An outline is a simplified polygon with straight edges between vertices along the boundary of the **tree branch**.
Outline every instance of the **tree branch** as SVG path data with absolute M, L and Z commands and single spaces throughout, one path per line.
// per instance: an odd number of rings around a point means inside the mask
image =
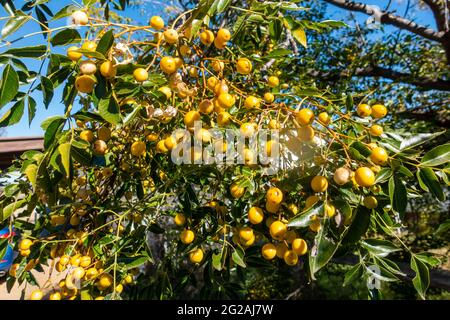
M 445 9 L 444 6 L 441 6 L 440 3 L 435 0 L 421 0 L 429 7 L 432 12 L 436 22 L 439 31 L 442 31 L 447 32 L 448 30 L 448 21 L 446 21 L 445 13 Z

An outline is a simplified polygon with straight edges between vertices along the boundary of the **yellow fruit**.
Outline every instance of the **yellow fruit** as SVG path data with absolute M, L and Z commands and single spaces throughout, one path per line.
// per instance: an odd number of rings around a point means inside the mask
M 328 125 L 330 123 L 331 119 L 327 112 L 321 112 L 318 116 L 318 120 L 321 124 L 326 125 Z
M 230 188 L 230 192 L 233 198 L 237 199 L 243 196 L 245 192 L 245 188 L 238 185 L 239 184 L 233 183 Z
M 313 111 L 307 108 L 303 108 L 303 109 L 296 113 L 296 118 L 298 123 L 302 126 L 306 126 L 312 123 L 314 119 L 314 115 Z
M 214 87 L 214 92 L 216 96 L 219 96 L 224 93 L 228 93 L 229 92 L 229 88 L 225 81 L 219 81 L 221 82 L 217 82 L 217 83 Z
M 30 300 L 41 300 L 43 297 L 43 292 L 40 290 L 36 290 L 32 291 L 30 296 Z
M 193 128 L 195 122 L 200 120 L 201 117 L 199 112 L 194 110 L 190 110 L 192 111 L 187 112 L 185 116 L 184 117 L 184 124 L 185 124 L 187 128 Z
M 387 108 L 384 105 L 378 104 L 372 106 L 372 117 L 376 119 L 382 118 L 386 116 L 387 112 Z
M 177 140 L 172 136 L 168 136 L 164 141 L 164 146 L 165 146 L 167 150 L 172 150 L 177 144 Z
M 80 224 L 80 218 L 79 216 L 75 214 L 76 215 L 71 216 L 70 221 L 69 219 L 69 223 L 73 226 L 76 226 Z
M 379 125 L 372 125 L 369 130 L 370 134 L 373 136 L 377 137 L 382 135 L 383 133 L 383 128 Z
M 214 42 L 215 36 L 214 38 L 214 33 L 210 30 L 206 30 L 200 33 L 200 40 L 203 44 L 208 46 L 212 44 Z
M 163 33 L 165 41 L 170 44 L 175 44 L 178 40 L 178 38 L 179 36 L 177 31 L 173 29 L 168 29 Z
M 112 61 L 106 61 L 101 64 L 100 69 L 101 74 L 106 78 L 113 78 L 116 76 L 117 72 L 117 71 L 116 67 Z
M 73 61 L 77 61 L 82 58 L 82 53 L 77 52 L 75 51 L 81 49 L 76 46 L 72 46 L 68 48 L 67 53 L 68 58 Z
M 148 72 L 143 68 L 138 68 L 133 71 L 133 73 L 134 79 L 139 82 L 143 82 L 147 80 L 148 78 Z
M 343 185 L 349 182 L 351 178 L 352 173 L 350 169 L 343 167 L 337 168 L 334 174 L 333 179 L 335 182 L 335 183 L 339 185 Z
M 371 115 L 372 111 L 371 107 L 367 104 L 360 104 L 357 108 L 357 112 L 358 116 L 363 117 L 367 117 Z
M 72 272 L 72 275 L 74 279 L 80 280 L 81 279 L 84 277 L 86 272 L 85 272 L 84 268 L 80 267 L 75 268 Z
M 166 56 L 162 58 L 160 62 L 160 67 L 163 72 L 167 74 L 171 74 L 175 72 L 177 70 L 177 66 L 176 62 L 174 58 L 169 56 Z
M 320 219 L 315 215 L 311 217 L 311 221 L 312 221 L 310 225 L 309 226 L 310 230 L 314 231 L 312 232 L 318 232 L 321 228 L 321 226 Z
M 244 102 L 244 107 L 250 109 L 255 108 L 259 108 L 260 106 L 260 99 L 254 96 L 251 95 L 247 97 Z
M 89 256 L 82 256 L 80 259 L 80 264 L 79 262 L 80 267 L 85 268 L 89 267 L 91 265 L 92 261 L 91 257 Z
M 286 224 L 280 221 L 274 221 L 270 226 L 270 233 L 273 239 L 281 241 L 284 237 L 287 231 L 287 229 Z
M 201 101 L 198 108 L 199 108 L 199 112 L 205 114 L 210 114 L 214 109 L 214 105 L 212 101 L 208 99 L 204 99 L 206 100 Z
M 62 298 L 61 294 L 59 292 L 55 292 L 51 294 L 50 293 L 49 300 L 61 300 Z
M 267 156 L 270 157 L 272 156 L 272 151 L 275 150 L 279 150 L 279 147 L 276 141 L 272 140 L 270 140 L 266 143 L 265 147 L 265 151 Z
M 124 282 L 127 284 L 132 284 L 133 282 L 133 276 L 129 274 L 130 275 L 128 275 L 124 278 Z
M 264 98 L 265 102 L 270 104 L 270 103 L 274 102 L 275 98 L 273 94 L 269 92 L 268 92 L 264 94 Z
M 250 137 L 254 135 L 255 133 L 255 124 L 253 123 L 245 122 L 247 123 L 242 123 L 240 127 L 240 132 L 243 137 Z
M 236 100 L 235 100 L 234 96 L 228 93 L 223 93 L 218 96 L 218 102 L 220 107 L 227 109 L 231 108 L 235 103 Z
M 188 70 L 189 76 L 193 78 L 197 78 L 199 75 L 198 69 L 194 67 L 190 67 Z
M 264 215 L 262 209 L 258 207 L 251 207 L 249 211 L 248 212 L 248 218 L 250 223 L 254 224 L 258 224 L 262 222 L 264 218 Z
M 71 16 L 72 22 L 77 25 L 83 25 L 83 26 L 87 24 L 89 19 L 88 18 L 88 14 L 87 16 L 86 12 L 79 10 L 75 11 L 71 14 Z
M 385 164 L 388 159 L 388 155 L 385 149 L 384 149 L 380 147 L 377 147 L 372 150 L 372 152 L 370 158 L 372 161 L 373 162 L 378 165 L 382 165 Z
M 95 63 L 94 62 L 90 60 L 88 60 L 80 62 L 79 67 L 81 75 L 82 74 L 89 75 L 93 75 L 97 71 L 97 67 Z
M 185 224 L 186 220 L 186 219 L 185 215 L 181 213 L 177 213 L 174 218 L 174 221 L 177 226 L 183 226 Z
M 283 258 L 286 264 L 290 266 L 295 266 L 298 262 L 298 258 L 297 254 L 293 251 L 291 250 L 287 250 L 284 255 Z
M 189 258 L 192 263 L 197 264 L 201 263 L 203 259 L 204 255 L 203 250 L 200 248 L 193 250 L 189 253 Z
M 225 65 L 223 61 L 217 60 L 215 60 L 211 62 L 211 65 L 214 71 L 216 72 L 220 72 L 224 70 Z
M 272 119 L 270 120 L 268 125 L 269 129 L 274 130 L 276 130 L 280 128 L 280 125 L 278 121 L 274 119 Z
M 239 58 L 236 64 L 237 72 L 244 75 L 250 74 L 252 70 L 252 64 L 250 60 L 246 58 Z
M 181 232 L 180 237 L 181 241 L 185 244 L 189 244 L 193 242 L 195 237 L 194 231 L 186 229 Z
M 98 268 L 93 267 L 88 269 L 87 268 L 85 276 L 87 280 L 91 280 L 97 277 L 99 273 L 97 269 Z
M 96 51 L 97 45 L 94 41 L 85 41 L 82 45 L 81 49 L 84 50 L 88 51 L 92 51 L 92 52 Z M 92 57 L 92 55 L 88 53 L 83 54 L 87 57 Z
M 219 80 L 216 78 L 212 76 L 213 77 L 208 78 L 207 81 L 207 85 L 208 89 L 213 90 L 214 90 L 217 84 L 219 84 Z
M 281 242 L 276 245 L 276 256 L 281 259 L 285 258 L 284 257 L 284 255 L 288 250 L 288 248 L 285 242 Z
M 277 87 L 279 84 L 279 78 L 276 76 L 270 76 L 268 79 L 268 86 L 271 87 Z
M 375 181 L 375 176 L 373 172 L 370 168 L 365 167 L 361 167 L 356 170 L 355 175 L 355 180 L 358 185 L 364 187 L 368 187 L 373 185 Z
M 311 183 L 311 187 L 313 191 L 317 193 L 326 191 L 328 187 L 328 182 L 326 178 L 322 176 L 316 176 L 312 179 Z
M 251 239 L 254 234 L 253 229 L 252 229 L 249 227 L 241 227 L 239 231 L 239 237 L 243 240 L 247 241 Z
M 271 187 L 267 192 L 266 196 L 266 200 L 271 203 L 274 204 L 279 204 L 282 202 L 283 198 L 283 193 L 280 189 L 275 187 Z
M 291 204 L 288 204 L 288 209 L 293 215 L 297 215 L 299 213 L 299 209 L 298 206 L 293 203 L 289 203 Z
M 217 37 L 216 37 L 219 42 L 224 43 L 230 40 L 231 38 L 231 34 L 229 30 L 224 28 L 220 28 L 217 33 Z
M 107 151 L 107 144 L 102 140 L 96 140 L 93 145 L 93 152 L 97 155 L 104 155 Z
M 249 247 L 253 245 L 256 239 L 255 235 L 253 234 L 249 240 L 245 240 L 241 238 L 240 239 L 240 243 L 245 247 Z
M 363 200 L 363 203 L 365 207 L 369 209 L 373 209 L 377 207 L 378 203 L 377 199 L 373 196 L 365 196 Z
M 139 157 L 144 155 L 146 151 L 146 146 L 144 142 L 140 141 L 135 141 L 131 146 L 131 154 L 134 156 Z
M 70 265 L 75 266 L 73 267 L 78 267 L 80 263 L 81 255 L 79 254 L 77 254 L 73 256 L 70 259 Z
M 20 241 L 19 245 L 19 249 L 22 250 L 26 250 L 30 249 L 30 248 L 33 244 L 32 240 L 28 239 L 24 239 Z
M 111 137 L 111 130 L 109 128 L 105 127 L 100 127 L 97 132 L 97 136 L 99 140 L 108 141 Z
M 311 207 L 321 199 L 319 197 L 315 195 L 312 195 L 308 197 L 305 202 L 305 208 L 309 208 Z
M 325 212 L 327 215 L 327 216 L 331 218 L 332 217 L 335 215 L 336 211 L 334 206 L 330 204 L 325 204 Z
M 275 258 L 277 251 L 276 246 L 271 243 L 267 243 L 262 247 L 261 251 L 263 258 L 267 260 L 271 260 L 274 258 Z
M 166 147 L 165 144 L 165 140 L 162 140 L 158 142 L 156 146 L 156 149 L 158 153 L 165 153 L 169 151 Z
M 103 290 L 108 288 L 113 284 L 113 280 L 111 275 L 107 274 L 101 274 L 99 277 L 98 281 L 98 285 L 101 290 Z
M 219 113 L 217 117 L 217 122 L 219 126 L 225 126 L 230 122 L 231 116 L 228 112 L 223 111 Z
M 159 16 L 152 16 L 150 20 L 150 26 L 156 30 L 160 30 L 164 28 L 164 20 Z
M 82 76 L 78 76 L 75 81 L 75 85 L 78 91 L 84 93 L 91 93 L 93 90 L 96 82 L 91 76 L 87 75 L 80 75 Z
M 118 284 L 115 289 L 115 293 L 116 292 L 120 294 L 123 290 L 123 286 L 122 284 Z
M 311 126 L 307 125 L 309 126 L 305 126 L 298 128 L 298 137 L 300 141 L 305 142 L 312 141 L 315 135 L 314 129 Z
M 305 240 L 300 238 L 297 238 L 292 241 L 292 251 L 293 251 L 299 256 L 306 254 L 308 249 L 307 244 Z
M 224 49 L 227 43 L 228 42 L 223 42 L 221 41 L 217 38 L 215 38 L 214 41 L 214 46 L 218 49 Z
M 266 207 L 265 205 L 266 210 L 270 213 L 276 213 L 278 212 L 280 208 L 280 204 L 275 204 L 271 202 L 267 201 L 266 202 Z
M 65 223 L 65 216 L 63 215 L 53 215 L 50 217 L 52 226 L 57 226 L 61 225 Z
M 183 46 L 180 46 L 180 52 L 183 57 L 186 57 L 191 55 L 192 53 L 192 51 L 189 46 L 185 45 L 181 45 Z
M 161 92 L 166 96 L 167 99 L 170 99 L 172 95 L 172 91 L 169 87 L 165 86 L 162 87 L 157 90 Z

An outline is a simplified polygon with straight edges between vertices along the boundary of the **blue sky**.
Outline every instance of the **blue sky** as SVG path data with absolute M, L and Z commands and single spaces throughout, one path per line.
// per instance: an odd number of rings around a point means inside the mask
M 53 99 L 48 109 L 45 108 L 40 97 L 39 91 L 33 95 L 37 103 L 37 113 L 30 127 L 28 124 L 28 116 L 26 111 L 21 121 L 17 124 L 7 128 L 6 135 L 11 137 L 16 136 L 39 136 L 44 134 L 39 125 L 43 120 L 52 115 L 64 113 L 64 105 L 60 103 L 63 85 L 55 90 Z M 129 17 L 141 24 L 146 23 L 151 15 L 157 14 L 167 18 L 167 10 L 171 6 L 176 5 L 177 1 L 155 0 L 140 0 L 144 2 L 142 6 L 129 8 L 120 14 Z M 428 10 L 418 10 L 414 11 L 410 9 L 409 13 L 416 17 L 416 22 L 434 27 L 434 22 L 430 13 Z M 353 26 L 347 19 L 347 14 L 341 9 L 333 6 L 329 6 L 327 19 L 342 20 Z M 33 32 L 40 31 L 36 23 L 29 22 L 17 32 L 6 39 L 10 41 L 20 36 Z M 50 0 L 48 4 L 49 8 L 55 13 L 68 4 L 80 4 L 81 0 L 77 1 L 63 0 Z M 20 47 L 34 45 L 45 43 L 41 34 L 18 42 L 14 45 Z M 406 8 L 407 0 L 393 0 L 389 10 L 394 10 L 399 14 L 403 15 Z M 380 8 L 384 9 L 389 1 L 387 0 L 358 0 L 361 2 L 372 4 L 377 4 Z M 26 62 L 30 70 L 38 70 L 40 65 L 40 61 L 27 59 Z M 61 19 L 51 23 L 49 27 L 56 27 L 66 25 L 66 19 Z M 356 13 L 356 17 L 360 24 L 365 22 L 369 16 Z M 56 53 L 65 53 L 66 47 L 54 47 Z M 25 1 L 21 1 L 13 1 L 19 9 Z M 0 116 L 11 106 L 7 105 L 0 110 Z M 7 14 L 1 7 L 0 12 L 0 16 L 4 18 Z M 300 5 L 308 6 L 309 1 L 303 1 Z M 389 32 L 394 29 L 386 27 L 385 32 Z M 1 46 L 0 53 L 8 48 Z M 2 27 L 6 20 L 1 20 L 0 24 Z M 0 73 L 4 67 L 0 65 Z

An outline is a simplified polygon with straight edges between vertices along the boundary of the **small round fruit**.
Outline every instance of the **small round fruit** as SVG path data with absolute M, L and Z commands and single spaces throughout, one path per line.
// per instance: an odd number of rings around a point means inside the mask
M 367 117 L 371 115 L 372 111 L 371 107 L 367 104 L 360 104 L 357 108 L 357 112 L 358 116 L 363 117 Z
M 177 226 L 182 226 L 186 223 L 186 219 L 185 215 L 181 213 L 177 213 L 174 217 L 174 221 Z
M 245 192 L 245 188 L 235 183 L 233 183 L 230 188 L 230 192 L 233 198 L 237 199 L 243 196 Z
M 327 112 L 321 112 L 318 116 L 318 120 L 321 124 L 326 125 L 328 125 L 330 123 L 331 119 Z
M 378 165 L 382 165 L 385 164 L 388 159 L 388 155 L 385 149 L 384 149 L 380 147 L 375 147 L 372 151 L 370 158 L 372 161 L 373 162 Z
M 337 169 L 336 170 L 334 174 L 333 179 L 337 185 L 344 185 L 350 181 L 352 172 L 351 171 L 351 170 L 345 167 L 341 167 Z
M 123 285 L 122 284 L 118 284 L 115 289 L 115 292 L 120 293 L 118 294 L 122 293 L 123 289 Z
M 311 217 L 311 221 L 312 221 L 310 225 L 309 226 L 310 230 L 312 230 L 314 232 L 318 232 L 321 228 L 321 223 L 319 218 L 315 215 Z
M 283 198 L 283 193 L 280 189 L 275 187 L 271 187 L 267 192 L 266 196 L 266 200 L 271 203 L 274 204 L 279 204 L 282 202 Z
M 190 110 L 192 111 L 187 112 L 184 117 L 184 124 L 189 128 L 193 128 L 195 123 L 195 122 L 200 120 L 201 116 L 199 112 L 194 110 Z
M 88 60 L 80 62 L 79 67 L 81 73 L 86 75 L 90 75 L 95 74 L 96 70 L 97 72 L 97 67 L 95 63 L 94 62 L 90 60 Z
M 38 289 L 39 290 L 35 290 L 31 292 L 30 296 L 30 300 L 41 300 L 43 297 L 43 293 L 42 291 Z
M 68 58 L 72 61 L 77 61 L 82 58 L 82 53 L 76 52 L 76 51 L 80 49 L 76 46 L 72 46 L 68 48 L 67 53 Z
M 97 131 L 97 136 L 99 140 L 108 141 L 111 137 L 111 131 L 108 127 L 102 126 Z
M 174 58 L 169 56 L 166 56 L 162 58 L 160 62 L 160 67 L 163 72 L 167 74 L 171 74 L 175 72 L 177 70 L 177 66 L 176 62 Z
M 181 45 L 180 48 L 180 52 L 183 57 L 187 57 L 191 55 L 192 53 L 192 51 L 190 47 L 186 45 Z
M 87 75 L 80 75 L 82 76 L 78 76 L 75 81 L 75 85 L 78 91 L 84 93 L 91 93 L 93 90 L 96 82 L 91 76 Z
M 219 42 L 224 43 L 230 40 L 231 38 L 231 34 L 229 30 L 224 28 L 220 28 L 217 33 L 217 37 L 216 37 Z
M 75 268 L 72 272 L 72 275 L 74 279 L 80 280 L 81 279 L 84 277 L 86 272 L 85 272 L 84 268 L 80 267 Z
M 159 16 L 152 16 L 150 20 L 150 26 L 156 30 L 160 30 L 164 28 L 164 20 Z
M 286 224 L 278 220 L 278 221 L 273 222 L 270 227 L 270 233 L 273 239 L 281 241 L 284 237 L 287 231 L 287 229 Z
M 74 24 L 79 25 L 83 25 L 83 26 L 87 24 L 89 20 L 88 16 L 86 13 L 86 12 L 79 10 L 72 12 L 71 18 Z
M 266 103 L 270 103 L 269 104 L 274 102 L 275 98 L 273 94 L 269 92 L 268 92 L 264 94 L 264 100 Z
M 214 109 L 214 105 L 212 101 L 208 99 L 206 99 L 201 101 L 198 107 L 199 108 L 199 112 L 205 114 L 210 114 Z
M 19 249 L 22 250 L 27 250 L 31 248 L 29 247 L 31 247 L 33 243 L 32 240 L 28 239 L 24 239 L 20 241 L 19 245 Z
M 317 193 L 326 191 L 328 187 L 328 182 L 326 178 L 322 176 L 316 176 L 312 179 L 311 183 L 311 187 L 313 191 Z
M 227 109 L 231 108 L 235 103 L 236 100 L 234 96 L 228 93 L 223 93 L 219 95 L 217 99 L 220 107 Z
M 312 123 L 314 119 L 314 115 L 313 111 L 307 108 L 303 108 L 297 113 L 296 114 L 296 118 L 299 124 L 303 126 L 306 126 Z
M 357 169 L 355 173 L 355 177 L 354 177 L 357 184 L 362 187 L 367 187 L 372 186 L 375 182 L 375 176 L 373 172 L 370 168 L 366 167 L 361 167 Z
M 372 125 L 369 130 L 369 133 L 373 136 L 377 137 L 382 135 L 383 133 L 383 128 L 379 125 Z
M 221 41 L 216 37 L 214 40 L 214 46 L 218 49 L 220 50 L 225 48 L 227 44 L 227 42 L 223 42 Z
M 295 266 L 298 262 L 298 257 L 296 253 L 292 250 L 287 250 L 284 255 L 283 258 L 286 264 L 290 266 Z
M 268 79 L 268 86 L 273 88 L 278 86 L 279 84 L 279 78 L 276 76 L 270 76 Z
M 271 243 L 268 243 L 264 244 L 261 250 L 262 255 L 264 259 L 269 260 L 273 260 L 271 259 L 275 258 L 277 251 L 276 246 Z
M 201 43 L 202 43 L 207 46 L 211 45 L 214 41 L 215 37 L 214 38 L 214 33 L 210 30 L 206 30 L 200 33 L 200 39 Z
M 181 241 L 185 244 L 189 244 L 193 242 L 195 237 L 194 231 L 186 229 L 181 232 L 180 237 Z
M 228 112 L 224 111 L 220 112 L 219 113 L 217 116 L 217 122 L 219 126 L 225 126 L 230 122 L 231 116 Z
M 97 277 L 99 273 L 97 269 L 98 268 L 92 267 L 88 269 L 87 268 L 85 276 L 87 280 L 89 280 L 93 279 Z
M 30 255 L 31 254 L 31 250 L 29 249 L 25 250 L 20 250 L 20 255 L 24 257 L 26 257 Z
M 70 256 L 66 255 L 62 255 L 64 256 L 61 256 L 59 262 L 62 266 L 66 266 L 70 261 Z
M 172 90 L 167 86 L 163 86 L 158 89 L 158 91 L 162 92 L 166 97 L 168 99 L 170 99 L 172 95 Z
M 99 287 L 104 290 L 105 289 L 109 288 L 113 283 L 113 280 L 111 275 L 107 274 L 102 274 L 99 276 L 98 283 Z
M 254 123 L 246 122 L 244 123 L 242 123 L 240 127 L 240 132 L 243 137 L 250 137 L 254 135 L 255 133 L 255 125 Z
M 213 76 L 208 78 L 206 84 L 208 88 L 208 89 L 213 90 L 214 90 L 216 85 L 219 84 L 219 80 Z
M 303 142 L 307 142 L 312 141 L 315 135 L 314 129 L 310 126 L 309 125 L 305 126 L 298 128 L 298 132 L 297 130 L 299 140 Z
M 50 293 L 49 300 L 61 300 L 62 298 L 61 294 L 59 292 L 55 292 L 51 294 Z
M 273 119 L 271 119 L 268 124 L 269 129 L 274 130 L 280 129 L 280 124 L 277 120 Z
M 262 222 L 264 218 L 263 210 L 261 208 L 257 207 L 251 207 L 248 213 L 248 218 L 250 223 L 254 224 L 258 224 Z
M 82 50 L 91 51 L 96 51 L 97 45 L 94 41 L 90 41 L 88 40 L 83 43 L 81 48 Z M 89 57 L 92 55 L 88 54 L 84 54 L 85 56 Z
M 335 207 L 333 205 L 329 204 L 325 204 L 325 212 L 327 216 L 331 218 L 332 217 L 335 215 L 336 211 Z
M 144 142 L 140 141 L 135 141 L 131 146 L 131 154 L 134 156 L 139 157 L 144 155 L 146 151 L 146 146 Z
M 308 248 L 307 244 L 305 240 L 300 238 L 297 238 L 292 241 L 292 250 L 299 256 L 301 256 L 307 253 Z
M 219 60 L 216 60 L 212 61 L 211 65 L 214 71 L 216 72 L 220 72 L 224 70 L 225 66 L 224 62 Z
M 284 255 L 288 250 L 288 248 L 285 242 L 284 241 L 279 243 L 276 246 L 276 256 L 281 259 L 283 259 Z
M 220 81 L 219 83 L 218 81 L 214 87 L 214 92 L 216 96 L 218 96 L 224 93 L 228 93 L 229 92 L 229 88 L 225 81 Z
M 236 63 L 237 72 L 244 75 L 250 74 L 252 70 L 252 64 L 250 60 L 246 58 L 239 58 Z
M 168 29 L 163 33 L 165 41 L 170 44 L 175 44 L 178 40 L 178 36 L 179 38 L 178 32 L 174 29 Z
M 308 197 L 307 198 L 305 201 L 305 208 L 309 208 L 311 207 L 321 199 L 319 197 L 315 195 L 312 195 Z
M 166 147 L 165 144 L 165 140 L 162 140 L 158 142 L 156 146 L 156 149 L 158 153 L 165 153 L 169 151 Z
M 139 82 L 143 82 L 147 80 L 149 75 L 148 76 L 148 72 L 143 68 L 136 68 L 133 72 L 134 79 Z
M 201 263 L 203 259 L 204 255 L 203 250 L 200 248 L 196 248 L 198 249 L 192 250 L 189 254 L 189 258 L 192 263 L 197 264 Z
M 252 95 L 249 95 L 244 101 L 244 107 L 248 109 L 259 108 L 260 106 L 260 99 Z
M 253 229 L 250 229 L 252 228 L 246 226 L 239 229 L 239 237 L 244 240 L 247 241 L 251 239 L 254 234 Z
M 177 141 L 175 137 L 173 136 L 169 136 L 165 139 L 164 140 L 164 144 L 167 149 L 167 150 L 171 150 L 177 145 Z
M 372 117 L 376 119 L 382 118 L 386 116 L 387 112 L 387 108 L 384 105 L 378 104 L 372 106 Z
M 266 201 L 266 207 L 265 205 L 266 210 L 270 213 L 277 213 L 280 209 L 280 204 L 276 204 L 268 201 Z
M 117 69 L 113 62 L 108 60 L 108 61 L 103 62 L 100 67 L 100 71 L 102 75 L 103 76 L 108 79 L 110 79 L 115 77 L 117 73 Z
M 373 196 L 365 196 L 363 200 L 363 204 L 366 208 L 371 209 L 375 209 L 377 207 L 378 203 L 377 199 Z
M 84 256 L 80 257 L 80 264 L 79 262 L 80 267 L 85 268 L 89 267 L 91 265 L 92 261 L 91 257 L 86 255 L 87 256 Z
M 95 141 L 93 145 L 93 152 L 97 155 L 102 155 L 106 154 L 107 150 L 107 145 L 105 141 L 99 139 Z

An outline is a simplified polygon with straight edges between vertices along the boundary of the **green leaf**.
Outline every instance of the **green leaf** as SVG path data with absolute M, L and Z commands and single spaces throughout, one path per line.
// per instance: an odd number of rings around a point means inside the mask
M 270 21 L 269 26 L 269 34 L 271 38 L 272 39 L 277 41 L 280 39 L 283 27 L 282 21 L 278 19 Z
M 81 49 L 77 49 L 79 50 L 74 50 L 74 52 L 78 52 L 84 54 L 85 56 L 101 60 L 106 60 L 106 57 L 102 54 L 100 52 L 87 50 Z
M 241 250 L 237 248 L 233 251 L 232 256 L 232 260 L 238 265 L 244 268 L 246 268 L 246 265 L 243 259 L 244 259 L 244 252 Z
M 38 167 L 36 164 L 31 164 L 27 166 L 24 172 L 31 184 L 34 190 L 36 186 L 37 173 Z
M 307 39 L 305 31 L 301 28 L 298 28 L 292 32 L 292 34 L 297 41 L 305 48 L 307 48 Z
M 420 178 L 423 183 L 427 188 L 438 200 L 443 201 L 445 200 L 445 195 L 441 186 L 434 172 L 431 168 L 422 168 L 420 169 L 419 170 L 419 176 Z
M 418 259 L 413 255 L 411 257 L 411 269 L 415 271 L 415 276 L 412 281 L 415 288 L 421 298 L 421 299 L 425 299 L 425 294 L 429 285 L 430 281 L 429 274 L 429 270 L 425 263 Z
M 382 183 L 386 181 L 391 177 L 393 172 L 392 172 L 391 168 L 382 168 L 378 173 L 376 176 L 375 183 L 376 184 Z
M 2 29 L 1 34 L 2 38 L 5 38 L 11 34 L 15 32 L 22 27 L 25 23 L 29 21 L 31 17 L 23 12 L 21 11 L 16 11 L 14 16 L 12 17 L 7 21 Z
M 108 99 L 101 99 L 98 105 L 98 111 L 101 117 L 105 120 L 114 125 L 118 124 L 121 120 L 119 109 L 119 107 L 115 99 L 112 96 Z
M 401 151 L 402 151 L 415 147 L 433 139 L 438 136 L 446 132 L 444 131 L 440 131 L 442 132 L 432 133 L 423 133 L 413 134 L 409 135 L 403 139 L 400 139 L 401 143 L 399 149 Z
M 55 137 L 62 131 L 65 121 L 65 119 L 60 118 L 56 118 L 49 124 L 45 131 L 44 138 L 44 147 L 47 149 L 54 141 L 55 143 Z
M 324 207 L 324 203 L 322 202 L 318 202 L 311 207 L 304 211 L 300 213 L 290 220 L 288 224 L 289 227 L 297 228 L 309 226 L 311 222 L 311 217 L 315 215 L 319 215 L 323 213 Z
M 358 263 L 359 264 L 354 265 L 350 270 L 345 273 L 344 281 L 343 286 L 345 286 L 349 284 L 359 280 L 363 276 L 363 272 L 364 270 L 362 264 Z
M 322 24 L 326 24 L 328 26 L 336 28 L 345 27 L 350 27 L 347 24 L 342 21 L 330 20 L 326 20 L 319 22 Z
M 263 58 L 269 59 L 276 58 L 280 58 L 288 55 L 292 53 L 292 51 L 288 49 L 282 48 L 278 48 L 273 50 Z
M 24 112 L 24 101 L 23 99 L 16 102 L 3 116 L 0 120 L 0 127 L 4 127 L 12 125 L 18 123 L 22 117 L 22 116 Z
M 368 228 L 370 223 L 371 211 L 363 206 L 359 206 L 356 210 L 355 217 L 354 217 L 350 226 L 343 240 L 343 243 L 353 243 L 359 241 L 361 237 L 365 234 Z
M 326 265 L 331 259 L 338 248 L 340 241 L 334 241 L 326 236 L 326 227 L 321 227 L 315 238 L 315 243 L 313 248 L 309 252 L 309 267 L 311 278 L 315 280 L 314 274 Z
M 47 51 L 47 46 L 45 45 L 39 45 L 35 46 L 31 46 L 19 48 L 12 48 L 8 50 L 1 54 L 1 56 L 8 56 L 14 58 L 39 58 L 43 56 Z
M 217 9 L 217 13 L 221 13 L 225 11 L 229 6 L 231 4 L 231 0 L 218 0 Z
M 425 154 L 421 162 L 423 166 L 436 166 L 450 162 L 450 144 L 445 144 L 434 148 Z
M 70 160 L 71 144 L 69 141 L 68 143 L 64 143 L 58 146 L 58 150 L 61 156 L 61 161 L 65 171 L 67 179 L 70 175 Z
M 362 156 L 366 158 L 370 156 L 372 152 L 367 146 L 362 143 L 358 141 L 357 141 L 353 143 L 352 142 L 351 147 L 357 150 Z
M 43 93 L 43 98 L 44 104 L 46 108 L 47 109 L 53 97 L 54 91 L 53 82 L 49 79 L 47 77 L 41 76 L 40 81 L 41 79 L 40 86 L 40 87 Z
M 439 225 L 438 229 L 436 231 L 436 235 L 441 235 L 449 231 L 450 229 L 450 219 L 445 220 L 443 223 Z
M 24 206 L 28 201 L 27 199 L 23 199 L 14 202 L 4 207 L 2 211 L 0 213 L 0 222 L 4 221 L 6 219 L 12 215 L 16 210 Z
M 415 257 L 425 263 L 433 267 L 438 266 L 441 262 L 440 260 L 430 255 L 430 253 L 426 252 L 422 252 L 424 253 L 419 253 L 415 254 Z
M 99 41 L 97 45 L 96 51 L 99 53 L 100 53 L 105 56 L 106 56 L 108 52 L 112 46 L 114 42 L 114 39 L 113 30 L 109 30 L 109 31 L 105 33 Z
M 398 177 L 394 175 L 389 180 L 389 185 L 388 183 L 390 201 L 392 206 L 394 210 L 400 214 L 402 218 L 407 205 L 407 192 L 405 187 L 403 183 Z
M 28 115 L 28 120 L 30 126 L 31 124 L 31 123 L 35 116 L 36 112 L 36 101 L 30 96 L 27 97 Z
M 0 88 L 0 109 L 5 105 L 11 101 L 16 95 L 18 91 L 19 87 L 19 81 L 18 74 L 10 64 L 8 64 L 3 71 Z
M 60 19 L 71 15 L 74 11 L 78 10 L 78 8 L 74 5 L 68 5 L 64 7 L 55 14 L 51 20 L 51 21 Z
M 73 43 L 78 43 L 81 41 L 81 37 L 78 31 L 74 29 L 70 28 L 61 31 L 56 34 L 52 37 L 50 41 L 53 46 L 61 46 Z
M 400 249 L 396 247 L 393 243 L 387 240 L 377 239 L 366 239 L 361 242 L 362 247 L 363 247 L 370 252 L 370 253 L 379 257 L 384 257 L 395 251 L 399 251 Z

